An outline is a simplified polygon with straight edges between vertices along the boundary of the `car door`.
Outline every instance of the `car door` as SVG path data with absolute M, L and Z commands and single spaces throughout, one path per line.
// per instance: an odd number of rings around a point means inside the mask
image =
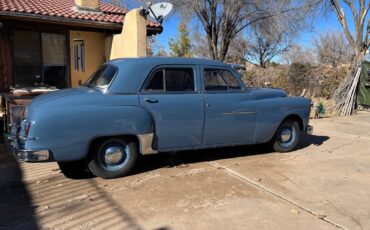
M 163 66 L 154 69 L 148 78 L 144 86 L 140 95 L 140 104 L 146 108 L 152 115 L 155 121 L 155 132 L 159 149 L 163 150 L 176 148 L 193 147 L 201 146 L 202 142 L 203 122 L 203 106 L 202 97 L 197 88 L 196 68 L 193 66 Z
M 241 79 L 237 78 L 231 70 L 226 68 L 209 67 L 205 67 L 200 71 L 202 72 L 203 92 L 205 111 L 204 146 L 230 145 L 235 144 L 253 143 L 256 124 L 256 110 L 255 101 L 241 82 Z

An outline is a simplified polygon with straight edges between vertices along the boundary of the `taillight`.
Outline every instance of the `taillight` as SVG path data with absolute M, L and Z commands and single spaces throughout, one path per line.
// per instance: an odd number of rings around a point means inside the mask
M 25 119 L 28 113 L 28 106 L 25 106 L 24 110 L 23 110 L 21 118 L 22 120 Z
M 24 129 L 25 127 L 25 135 L 27 138 L 30 130 L 31 123 L 30 122 L 26 122 L 25 125 Z

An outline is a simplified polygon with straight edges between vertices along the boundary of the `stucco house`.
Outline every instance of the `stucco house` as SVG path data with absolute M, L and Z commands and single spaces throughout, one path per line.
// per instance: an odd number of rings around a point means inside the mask
M 17 95 L 13 90 L 19 88 L 36 87 L 43 88 L 51 86 L 59 89 L 78 86 L 86 80 L 97 67 L 109 59 L 111 50 L 116 48 L 112 46 L 112 36 L 122 32 L 124 20 L 127 10 L 96 0 L 0 0 L 0 92 L 4 98 L 9 99 L 14 105 L 21 105 L 22 101 L 17 96 L 31 96 L 41 91 L 29 90 L 30 95 L 21 93 Z M 156 23 L 147 20 L 147 36 L 154 35 L 162 32 L 162 27 Z
M 112 34 L 121 33 L 126 10 L 97 0 L 0 0 L 0 49 L 1 53 L 0 64 L 0 91 L 7 91 L 12 86 L 23 84 L 37 84 L 42 83 L 55 86 L 59 88 L 72 87 L 76 86 L 87 78 L 97 66 L 106 61 L 109 57 L 107 53 L 112 40 Z M 148 21 L 148 35 L 156 34 L 162 32 L 162 27 L 155 23 Z

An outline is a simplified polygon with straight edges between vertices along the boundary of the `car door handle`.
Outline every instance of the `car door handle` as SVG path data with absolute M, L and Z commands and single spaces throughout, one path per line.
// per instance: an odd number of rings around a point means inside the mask
M 158 100 L 154 98 L 146 98 L 143 100 L 149 103 L 158 103 Z

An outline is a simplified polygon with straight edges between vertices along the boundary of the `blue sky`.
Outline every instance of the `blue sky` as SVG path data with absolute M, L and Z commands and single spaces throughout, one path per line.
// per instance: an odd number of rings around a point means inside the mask
M 322 32 L 329 31 L 338 31 L 342 32 L 342 29 L 339 23 L 335 14 L 331 13 L 325 17 L 317 18 L 314 23 L 314 27 L 312 31 L 302 33 L 298 39 L 298 43 L 304 46 L 309 47 L 312 43 L 312 39 L 318 34 Z M 164 46 L 167 51 L 168 48 L 168 40 L 171 38 L 175 38 L 178 34 L 177 30 L 178 24 L 181 18 L 175 14 L 164 20 L 163 25 L 164 30 L 161 34 L 157 36 L 157 40 Z M 351 28 L 353 25 L 351 22 L 350 24 Z M 191 28 L 188 29 L 191 31 Z
M 339 32 L 343 33 L 343 29 L 338 21 L 336 14 L 334 12 L 330 13 L 325 17 L 319 17 L 315 19 L 314 23 L 314 27 L 312 31 L 305 32 L 301 34 L 297 42 L 303 46 L 308 47 L 312 46 L 312 40 L 321 33 L 326 32 Z M 353 22 L 350 18 L 350 17 L 346 17 L 350 20 L 348 20 L 349 28 L 353 28 Z M 349 16 L 350 12 L 349 13 L 346 8 L 345 12 L 347 16 Z
M 319 34 L 326 31 L 333 32 L 338 32 L 336 31 L 343 32 L 342 28 L 337 19 L 336 15 L 333 10 L 333 12 L 329 13 L 324 17 L 322 16 L 315 18 L 314 23 L 313 22 L 314 27 L 312 31 L 308 31 L 301 34 L 297 39 L 297 43 L 305 47 L 310 47 L 312 44 L 312 40 Z M 163 23 L 163 28 L 164 28 L 163 32 L 159 35 L 157 35 L 157 41 L 164 47 L 167 52 L 168 50 L 168 42 L 170 38 L 176 38 L 178 34 L 177 29 L 180 18 L 177 14 L 173 14 L 165 19 Z M 345 6 L 343 6 L 345 12 L 347 16 L 349 28 L 353 29 L 354 25 L 351 16 L 351 12 L 349 8 Z M 141 6 L 143 4 L 139 4 L 134 0 L 126 0 L 127 6 L 131 9 L 135 7 Z M 189 28 L 190 32 L 192 28 Z

